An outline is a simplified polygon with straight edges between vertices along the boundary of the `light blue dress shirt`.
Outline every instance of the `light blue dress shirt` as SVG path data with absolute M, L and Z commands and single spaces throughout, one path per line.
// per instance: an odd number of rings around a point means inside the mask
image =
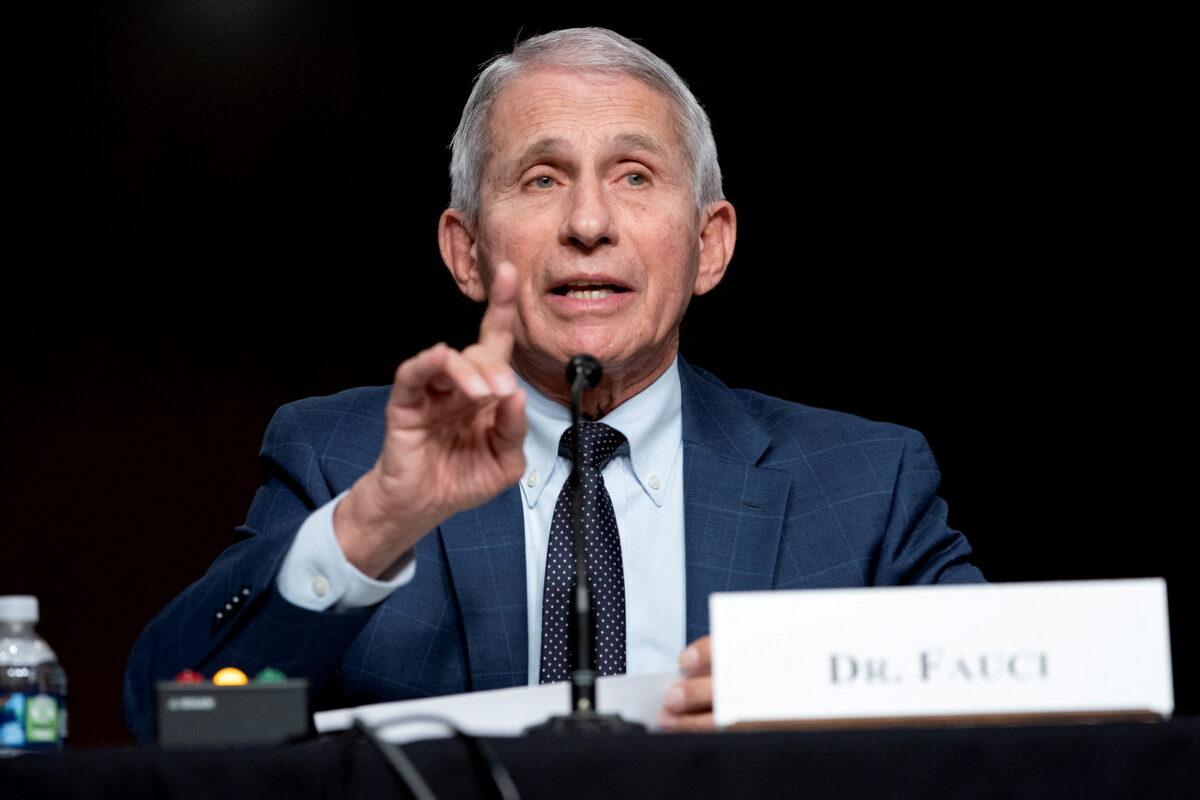
M 638 673 L 675 670 L 680 652 L 686 643 L 681 392 L 677 359 L 654 383 L 600 420 L 624 434 L 627 441 L 602 472 L 618 522 L 626 589 L 627 672 Z M 540 664 L 543 579 L 554 506 L 570 471 L 570 460 L 558 454 L 558 442 L 570 423 L 570 409 L 545 396 L 518 376 L 518 383 L 525 389 L 528 430 L 523 447 L 527 467 L 520 483 L 525 530 L 529 684 L 537 684 Z M 379 581 L 365 576 L 345 559 L 333 533 L 333 511 L 345 493 L 313 512 L 302 525 L 282 565 L 276 584 L 282 596 L 297 606 L 316 611 L 360 607 L 378 603 L 412 579 L 416 564 L 410 559 L 399 563 Z
M 677 361 L 651 385 L 600 420 L 625 435 L 627 441 L 601 473 L 613 503 L 621 545 L 626 592 L 626 636 L 627 670 L 630 674 L 674 670 L 685 643 L 685 605 L 681 393 Z M 525 526 L 529 683 L 537 684 L 540 662 L 544 573 L 554 506 L 572 467 L 570 460 L 558 454 L 559 440 L 570 425 L 570 409 L 546 397 L 524 381 L 519 381 L 528 394 L 526 409 L 528 430 L 524 445 L 526 471 L 521 482 Z

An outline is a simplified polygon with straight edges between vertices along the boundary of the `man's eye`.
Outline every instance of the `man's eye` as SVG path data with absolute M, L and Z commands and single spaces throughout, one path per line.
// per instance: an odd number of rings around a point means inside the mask
M 537 188 L 551 188 L 553 185 L 553 180 L 550 176 L 544 175 L 535 178 L 529 183 Z
M 631 173 L 626 176 L 627 182 L 632 186 L 641 186 L 646 184 L 647 180 L 646 176 L 640 173 Z

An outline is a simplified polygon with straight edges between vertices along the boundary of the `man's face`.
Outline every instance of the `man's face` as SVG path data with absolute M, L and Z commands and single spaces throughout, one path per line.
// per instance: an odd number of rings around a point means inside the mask
M 598 357 L 610 372 L 653 370 L 673 357 L 678 345 L 677 330 L 692 294 L 712 287 L 707 279 L 698 280 L 698 254 L 701 248 L 691 175 L 677 134 L 671 100 L 628 76 L 599 79 L 550 68 L 521 76 L 507 85 L 498 96 L 490 117 L 491 149 L 485 171 L 474 251 L 486 280 L 503 260 L 514 264 L 519 275 L 514 360 L 519 369 L 560 369 L 571 356 L 584 351 Z

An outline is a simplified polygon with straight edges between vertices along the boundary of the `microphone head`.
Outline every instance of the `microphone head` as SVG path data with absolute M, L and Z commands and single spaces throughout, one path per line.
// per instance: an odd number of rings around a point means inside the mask
M 598 359 L 586 354 L 580 354 L 573 357 L 568 363 L 566 369 L 566 379 L 569 386 L 573 386 L 577 376 L 581 376 L 583 380 L 583 388 L 587 389 L 594 388 L 600 382 L 602 375 L 602 367 Z

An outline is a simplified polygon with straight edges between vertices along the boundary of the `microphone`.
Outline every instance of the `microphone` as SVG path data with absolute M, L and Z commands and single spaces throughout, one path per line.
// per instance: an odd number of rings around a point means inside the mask
M 572 407 L 573 415 L 578 413 L 582 390 L 596 387 L 600 382 L 603 372 L 602 366 L 598 359 L 590 355 L 584 354 L 579 354 L 570 359 L 566 368 L 566 380 L 572 391 Z M 576 401 L 576 381 L 581 382 L 579 399 Z
M 576 662 L 571 673 L 571 713 L 566 716 L 553 716 L 546 721 L 527 729 L 526 733 L 583 733 L 606 732 L 614 733 L 645 732 L 641 724 L 627 721 L 614 714 L 600 714 L 596 712 L 596 674 L 591 665 L 594 622 L 591 613 L 591 595 L 587 582 L 587 565 L 584 548 L 581 483 L 577 479 L 573 486 L 571 500 L 571 515 L 576 567 L 573 595 L 573 607 L 575 618 Z M 573 466 L 581 463 L 581 435 L 582 399 L 584 390 L 597 386 L 604 372 L 599 360 L 587 354 L 579 354 L 570 359 L 566 367 L 566 379 L 571 391 L 571 415 L 573 430 L 571 445 Z
M 587 568 L 581 522 L 582 512 L 581 484 L 577 479 L 574 484 L 571 500 L 572 508 L 572 526 L 576 566 L 574 591 L 576 665 L 571 674 L 571 705 L 573 713 L 595 712 L 595 674 L 591 667 L 591 646 L 593 623 L 591 616 L 591 599 L 587 581 Z M 584 353 L 573 357 L 567 364 L 566 374 L 571 390 L 571 413 L 573 432 L 571 445 L 573 470 L 581 461 L 581 436 L 582 398 L 584 389 L 597 386 L 602 375 L 601 363 L 594 357 Z

